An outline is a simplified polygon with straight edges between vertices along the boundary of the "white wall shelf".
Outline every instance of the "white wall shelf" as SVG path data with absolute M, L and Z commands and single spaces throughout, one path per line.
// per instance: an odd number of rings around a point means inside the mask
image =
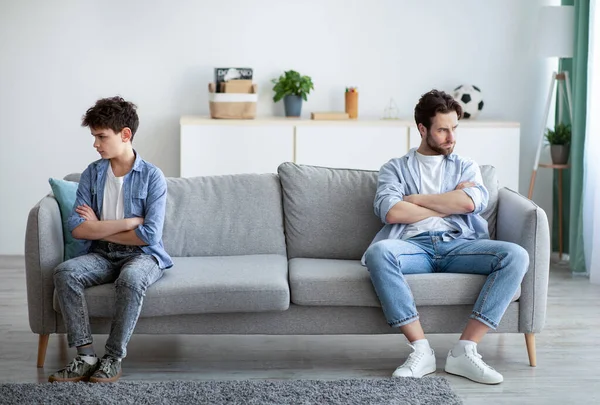
M 180 118 L 181 138 L 180 177 L 245 173 L 275 173 L 279 164 L 290 161 L 295 163 L 331 167 L 377 170 L 391 158 L 403 156 L 410 148 L 419 146 L 420 136 L 412 120 L 315 120 L 278 117 L 267 117 L 250 120 L 222 120 L 196 116 L 184 116 Z M 488 164 L 495 166 L 500 184 L 518 190 L 519 175 L 520 125 L 514 122 L 492 121 L 471 121 L 461 120 L 457 135 L 456 153 L 471 158 L 481 165 Z

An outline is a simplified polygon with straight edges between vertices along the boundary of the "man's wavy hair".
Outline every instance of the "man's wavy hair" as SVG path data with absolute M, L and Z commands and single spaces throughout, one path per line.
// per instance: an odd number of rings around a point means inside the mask
M 116 96 L 109 98 L 105 98 L 98 100 L 94 106 L 88 109 L 82 119 L 82 126 L 94 129 L 110 129 L 117 133 L 121 132 L 126 127 L 131 130 L 131 143 L 139 125 L 139 119 L 136 111 L 137 106 L 131 102 L 125 101 L 122 97 Z
M 458 114 L 458 119 L 461 119 L 463 114 L 463 110 L 459 103 L 451 96 L 443 91 L 431 90 L 421 96 L 417 105 L 416 105 L 414 113 L 416 124 L 423 124 L 427 129 L 429 131 L 432 119 L 438 113 L 446 114 L 454 111 Z

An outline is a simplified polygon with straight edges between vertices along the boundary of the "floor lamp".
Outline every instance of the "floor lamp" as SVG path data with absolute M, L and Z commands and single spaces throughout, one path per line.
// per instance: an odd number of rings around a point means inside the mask
M 538 51 L 541 57 L 568 58 L 573 57 L 575 35 L 574 18 L 574 6 L 546 6 L 540 8 L 538 32 Z M 538 167 L 552 168 L 558 171 L 558 177 L 559 249 L 559 260 L 562 259 L 563 244 L 562 235 L 562 173 L 569 165 L 540 164 L 539 161 L 549 114 L 552 104 L 552 98 L 557 87 L 558 119 L 562 121 L 563 111 L 563 101 L 566 96 L 568 110 L 570 122 L 573 123 L 572 95 L 568 72 L 564 72 L 553 72 L 546 102 L 544 116 L 540 128 L 539 139 L 529 187 L 528 198 L 532 198 Z

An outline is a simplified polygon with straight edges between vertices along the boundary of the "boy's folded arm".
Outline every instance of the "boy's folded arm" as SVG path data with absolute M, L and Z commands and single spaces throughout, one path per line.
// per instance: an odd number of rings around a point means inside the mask
M 117 233 L 103 238 L 103 240 L 110 242 L 124 245 L 135 246 L 147 246 L 148 244 L 139 238 L 135 230 L 129 230 L 123 232 Z
M 116 220 L 94 221 L 84 221 L 72 230 L 72 236 L 77 239 L 96 240 L 104 239 L 109 236 L 134 229 L 139 223 L 139 218 L 125 218 L 127 219 Z

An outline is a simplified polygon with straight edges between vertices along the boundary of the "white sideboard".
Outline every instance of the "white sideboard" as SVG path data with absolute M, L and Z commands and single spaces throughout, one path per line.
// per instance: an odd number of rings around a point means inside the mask
M 403 156 L 410 148 L 419 146 L 420 136 L 413 122 L 406 120 L 373 120 L 319 121 L 279 117 L 248 120 L 218 120 L 207 117 L 183 116 L 180 120 L 180 177 L 245 173 L 276 173 L 278 166 L 284 162 L 341 168 L 377 170 L 391 158 Z M 490 164 L 496 166 L 500 184 L 518 191 L 520 136 L 519 124 L 514 122 L 460 121 L 455 152 L 473 159 L 481 165 Z
M 293 161 L 293 130 L 289 126 L 267 125 L 215 125 L 209 121 L 205 124 L 195 125 L 181 125 L 181 132 L 180 177 L 187 177 L 244 173 L 264 173 L 275 172 L 278 165 L 286 161 Z
M 219 120 L 202 117 L 183 116 L 180 121 L 181 128 L 180 139 L 180 177 L 244 173 L 276 173 L 278 166 L 284 162 L 341 168 L 350 168 L 370 170 L 379 170 L 382 164 L 391 158 L 404 155 L 408 150 L 408 140 L 409 122 L 396 120 L 350 121 L 321 121 L 279 118 L 244 120 Z

